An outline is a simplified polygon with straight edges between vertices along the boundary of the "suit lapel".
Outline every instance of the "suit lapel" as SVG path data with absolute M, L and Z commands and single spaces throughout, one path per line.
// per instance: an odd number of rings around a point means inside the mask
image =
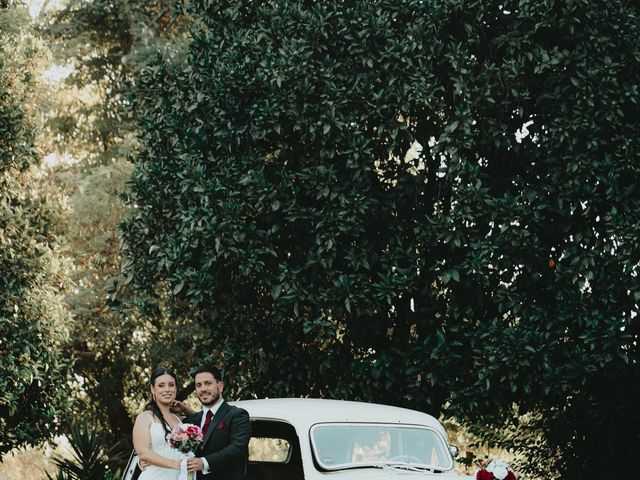
M 223 401 L 215 415 L 213 417 L 203 441 L 203 447 L 211 437 L 214 431 L 216 431 L 219 424 L 229 409 L 229 407 L 227 403 Z M 202 415 L 201 413 L 200 419 Z
M 191 416 L 192 422 L 189 422 L 195 425 L 199 426 L 202 424 L 202 420 L 203 412 L 201 409 L 201 411 L 194 413 L 192 417 Z

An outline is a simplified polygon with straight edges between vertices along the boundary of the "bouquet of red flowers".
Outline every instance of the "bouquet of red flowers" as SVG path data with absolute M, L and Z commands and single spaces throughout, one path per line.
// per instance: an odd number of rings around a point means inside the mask
M 511 468 L 505 461 L 497 459 L 491 461 L 486 465 L 481 461 L 476 462 L 480 468 L 476 475 L 476 480 L 517 480 Z
M 192 424 L 178 424 L 167 436 L 167 440 L 170 446 L 184 454 L 192 454 L 199 448 L 203 440 L 203 435 L 200 427 Z
M 201 428 L 193 424 L 178 424 L 167 436 L 167 441 L 171 447 L 177 450 L 183 454 L 183 459 L 180 467 L 179 480 L 196 480 L 196 471 L 187 472 L 187 459 L 195 457 L 195 451 L 197 451 L 203 442 L 203 434 Z

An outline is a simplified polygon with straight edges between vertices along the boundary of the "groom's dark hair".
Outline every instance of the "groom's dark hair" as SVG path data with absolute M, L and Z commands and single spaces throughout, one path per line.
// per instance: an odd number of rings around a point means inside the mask
M 193 372 L 192 377 L 195 381 L 195 376 L 200 373 L 211 373 L 216 381 L 223 381 L 223 375 L 220 369 L 212 365 L 203 365 L 199 367 Z

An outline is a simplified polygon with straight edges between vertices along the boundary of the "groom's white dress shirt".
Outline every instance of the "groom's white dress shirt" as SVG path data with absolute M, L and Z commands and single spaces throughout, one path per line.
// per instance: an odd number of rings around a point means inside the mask
M 202 429 L 206 420 L 207 412 L 210 411 L 212 412 L 212 416 L 216 416 L 215 415 L 224 401 L 222 396 L 217 403 L 212 406 L 208 408 L 203 406 L 202 413 L 202 417 L 200 426 Z M 208 474 L 210 471 L 209 466 L 207 460 L 203 457 L 201 457 L 203 464 L 204 464 L 203 475 Z

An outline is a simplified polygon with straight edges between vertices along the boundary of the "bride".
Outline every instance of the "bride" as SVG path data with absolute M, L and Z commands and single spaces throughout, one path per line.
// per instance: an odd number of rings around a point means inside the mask
M 133 442 L 136 453 L 143 464 L 148 465 L 142 472 L 137 480 L 175 480 L 179 478 L 182 454 L 178 450 L 172 449 L 166 440 L 167 434 L 180 423 L 181 419 L 172 413 L 170 409 L 172 404 L 181 403 L 175 401 L 177 391 L 176 378 L 172 371 L 166 368 L 158 368 L 153 373 L 150 380 L 150 388 L 153 399 L 147 405 L 144 411 L 137 416 L 133 430 Z

